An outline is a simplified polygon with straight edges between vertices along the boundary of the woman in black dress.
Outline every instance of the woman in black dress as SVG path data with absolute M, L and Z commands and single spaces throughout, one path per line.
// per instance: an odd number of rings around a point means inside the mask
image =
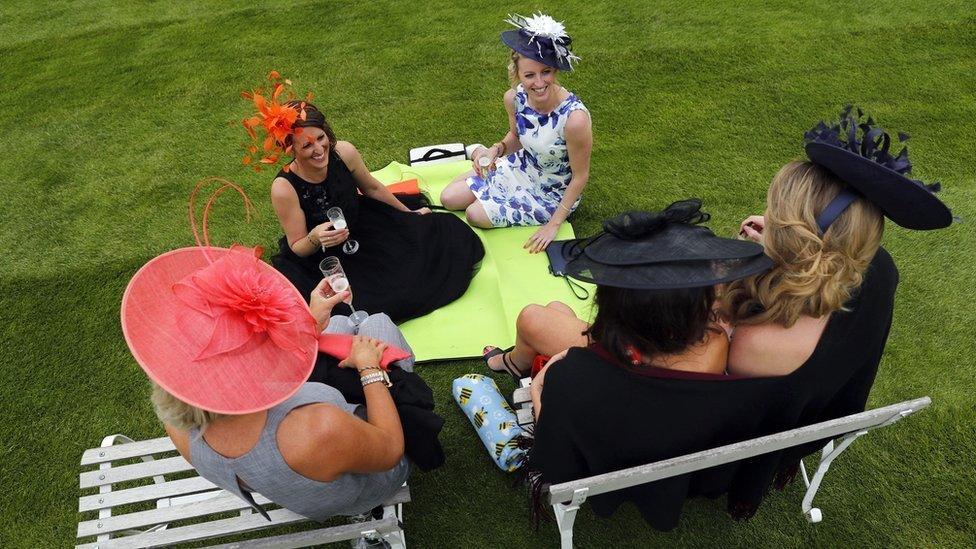
M 907 152 L 889 155 L 890 137 L 872 124 L 861 124 L 848 107 L 833 127 L 822 123 L 806 134 L 808 162 L 791 162 L 776 175 L 768 193 L 766 216 L 749 218 L 742 224 L 743 234 L 761 242 L 774 265 L 769 271 L 728 283 L 720 300 L 724 316 L 734 323 L 727 375 L 693 374 L 647 368 L 636 372 L 624 357 L 595 348 L 574 348 L 539 374 L 544 382 L 537 398 L 545 412 L 538 418 L 529 466 L 538 473 L 537 484 L 562 482 L 691 453 L 863 411 L 879 365 L 891 324 L 898 273 L 890 255 L 880 245 L 884 216 L 909 229 L 937 229 L 951 224 L 951 211 L 932 194 L 935 188 L 910 179 Z M 728 492 L 728 509 L 737 519 L 753 515 L 774 479 L 780 486 L 795 476 L 800 458 L 823 447 L 820 442 L 595 497 L 592 501 L 596 514 L 609 515 L 624 501 L 633 501 L 649 524 L 665 531 L 677 525 L 684 498 L 698 494 L 716 496 Z M 593 273 L 619 266 L 619 254 L 606 254 L 609 265 L 588 265 Z
M 882 301 L 867 303 L 862 295 L 857 306 L 874 309 L 874 323 L 887 331 L 892 313 L 897 271 L 888 253 L 880 246 L 885 216 L 905 228 L 923 230 L 947 227 L 953 219 L 949 210 L 933 193 L 939 188 L 909 179 L 911 168 L 906 146 L 896 157 L 889 152 L 890 136 L 870 121 L 862 124 L 860 111 L 847 107 L 833 126 L 821 123 L 806 134 L 805 148 L 809 160 L 789 162 L 775 176 L 768 191 L 766 214 L 749 217 L 741 224 L 742 235 L 761 243 L 776 265 L 769 273 L 730 284 L 723 300 L 723 314 L 735 328 L 728 364 L 729 372 L 752 377 L 787 375 L 799 368 L 831 342 L 825 340 L 838 316 L 850 316 L 857 294 L 876 295 Z M 862 286 L 869 279 L 883 287 L 868 291 Z
M 271 261 L 306 297 L 322 278 L 318 265 L 325 256 L 338 256 L 350 282 L 355 308 L 371 313 L 385 313 L 397 322 L 424 315 L 455 300 L 464 293 L 484 254 L 482 242 L 465 223 L 453 214 L 433 214 L 426 208 L 411 210 L 370 174 L 356 148 L 350 143 L 337 140 L 321 112 L 309 103 L 302 103 L 305 119 L 297 118 L 293 126 L 301 130 L 287 137 L 293 159 L 277 176 L 272 185 L 272 203 L 285 234 L 279 242 L 279 252 Z M 336 231 L 325 212 L 332 207 L 341 207 L 348 225 Z M 351 237 L 359 243 L 359 249 L 351 255 L 342 252 L 342 245 Z

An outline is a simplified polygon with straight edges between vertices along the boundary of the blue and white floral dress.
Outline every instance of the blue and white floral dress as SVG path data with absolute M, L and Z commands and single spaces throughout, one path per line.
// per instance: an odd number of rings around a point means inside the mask
M 526 93 L 520 83 L 515 92 L 515 116 L 517 132 L 523 149 L 496 160 L 495 169 L 484 179 L 476 175 L 467 179 L 467 184 L 485 210 L 493 225 L 499 227 L 518 225 L 541 225 L 548 222 L 557 208 L 572 178 L 565 138 L 565 126 L 571 113 L 577 110 L 588 111 L 581 101 L 572 93 L 550 113 L 540 114 L 528 105 Z M 575 210 L 580 201 L 579 197 L 570 210 Z

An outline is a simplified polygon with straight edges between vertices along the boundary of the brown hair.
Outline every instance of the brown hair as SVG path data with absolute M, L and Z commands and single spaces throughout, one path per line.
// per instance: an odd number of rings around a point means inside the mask
M 844 184 L 825 168 L 807 161 L 794 161 L 783 166 L 773 179 L 768 192 L 763 241 L 765 252 L 775 263 L 774 268 L 766 273 L 730 283 L 720 301 L 720 314 L 734 324 L 753 324 L 774 323 L 790 328 L 802 314 L 817 318 L 843 308 L 854 290 L 861 285 L 863 276 L 879 246 L 883 230 L 883 218 L 879 209 L 862 197 L 855 200 L 828 228 L 824 235 L 819 234 L 816 217 L 843 188 Z
M 659 360 L 662 355 L 679 353 L 706 339 L 706 335 L 715 316 L 711 308 L 716 298 L 713 286 L 662 290 L 629 289 L 598 285 L 595 292 L 596 316 L 594 322 L 584 333 L 617 358 L 621 365 L 629 369 L 631 365 L 630 351 L 635 350 L 643 357 L 653 362 Z
M 308 102 L 304 102 L 304 108 L 306 117 L 303 121 L 300 117 L 293 124 L 293 128 L 315 127 L 323 130 L 328 138 L 330 144 L 330 148 L 334 149 L 337 139 L 331 127 L 325 118 L 323 113 L 314 105 Z M 297 110 L 301 110 L 301 101 L 293 100 L 286 103 L 286 106 L 293 108 Z M 293 139 L 293 135 L 287 135 L 285 146 L 291 145 Z

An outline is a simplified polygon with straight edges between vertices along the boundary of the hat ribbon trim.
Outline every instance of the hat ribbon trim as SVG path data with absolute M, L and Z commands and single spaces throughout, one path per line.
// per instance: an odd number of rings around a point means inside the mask
M 857 199 L 859 195 L 845 188 L 836 196 L 831 201 L 820 214 L 817 218 L 817 224 L 819 228 L 821 236 L 825 234 L 830 225 Z

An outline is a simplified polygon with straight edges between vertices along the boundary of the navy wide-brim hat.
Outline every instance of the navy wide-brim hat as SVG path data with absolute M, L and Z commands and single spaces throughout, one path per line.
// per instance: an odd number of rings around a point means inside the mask
M 562 71 L 573 71 L 572 63 L 579 59 L 570 49 L 572 40 L 566 33 L 563 24 L 554 20 L 549 15 L 537 14 L 528 18 L 517 15 L 511 16 L 505 21 L 517 27 L 517 29 L 501 32 L 501 39 L 504 44 L 521 55 Z
M 773 261 L 764 254 L 763 246 L 755 242 L 717 237 L 711 230 L 698 224 L 709 219 L 708 214 L 700 211 L 701 201 L 694 198 L 673 203 L 662 212 L 631 211 L 604 221 L 604 231 L 593 237 L 566 242 L 565 249 L 570 258 L 565 274 L 579 280 L 605 286 L 633 289 L 663 290 L 712 286 L 762 273 L 773 267 Z
M 848 105 L 841 113 L 840 120 L 830 126 L 822 122 L 805 134 L 805 150 L 810 161 L 827 169 L 856 193 L 877 206 L 884 215 L 902 227 L 918 230 L 932 230 L 949 226 L 953 219 L 950 209 L 934 194 L 941 188 L 938 183 L 928 185 L 908 177 L 912 168 L 906 146 L 895 157 L 889 153 L 891 139 L 888 133 L 876 126 L 872 118 L 863 123 L 858 123 L 864 112 Z M 832 219 L 827 219 L 820 227 L 825 232 Z M 899 141 L 906 141 L 909 136 L 899 133 Z M 842 207 L 832 215 L 835 219 L 843 211 Z M 829 204 L 824 213 L 832 208 Z

